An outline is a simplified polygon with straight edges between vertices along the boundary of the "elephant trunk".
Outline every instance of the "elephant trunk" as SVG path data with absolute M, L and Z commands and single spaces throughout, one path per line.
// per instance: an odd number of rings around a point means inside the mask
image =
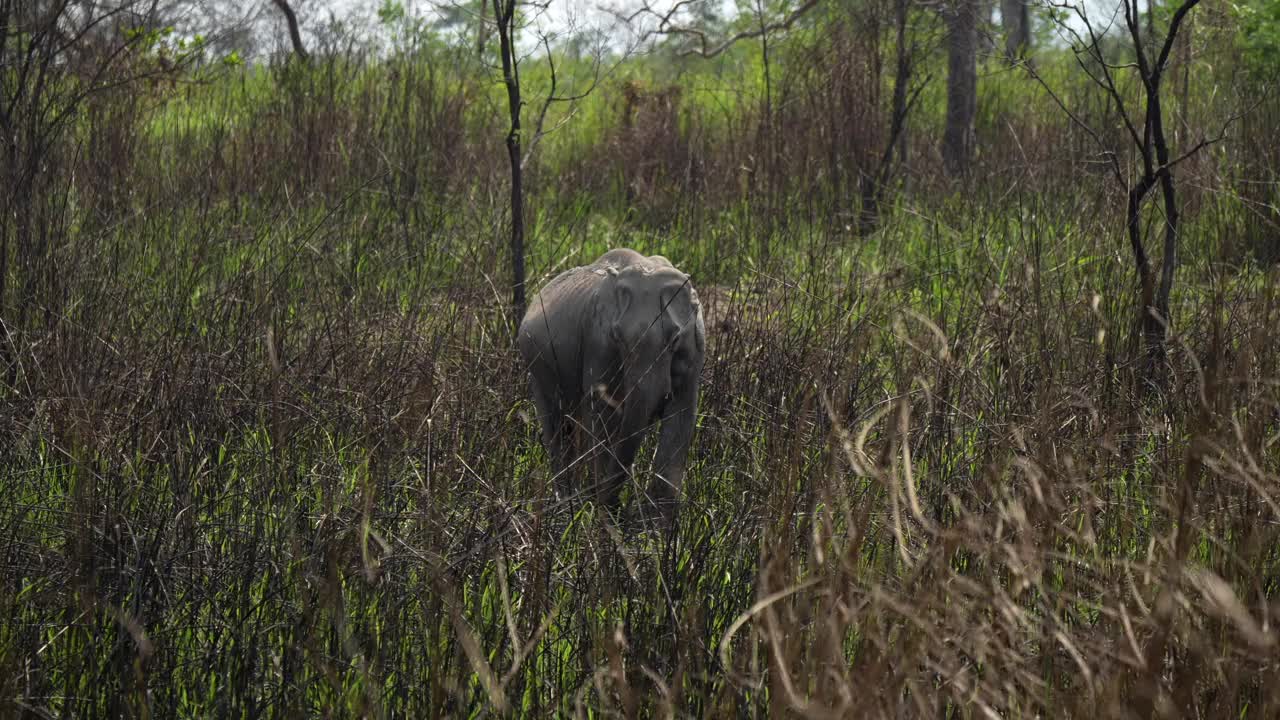
M 649 500 L 658 510 L 662 520 L 669 525 L 674 519 L 678 499 L 681 494 L 686 467 L 686 460 L 695 426 L 697 404 L 696 385 L 690 383 L 677 391 L 665 408 L 655 461 L 655 474 L 648 494 Z

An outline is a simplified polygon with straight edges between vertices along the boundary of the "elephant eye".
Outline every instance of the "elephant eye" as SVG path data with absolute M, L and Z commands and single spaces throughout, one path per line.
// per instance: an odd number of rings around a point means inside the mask
M 682 354 L 676 353 L 672 359 L 671 370 L 672 375 L 676 382 L 680 381 L 684 374 L 688 372 L 689 366 L 688 360 Z

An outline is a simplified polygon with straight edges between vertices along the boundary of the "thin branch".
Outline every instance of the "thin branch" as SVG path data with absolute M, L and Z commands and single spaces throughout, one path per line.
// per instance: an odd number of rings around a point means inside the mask
M 274 3 L 284 16 L 294 52 L 299 58 L 305 62 L 309 61 L 310 57 L 304 46 L 300 33 L 297 17 L 293 9 L 289 4 L 287 0 L 273 0 Z
M 738 32 L 718 44 L 713 44 L 705 31 L 694 27 L 671 25 L 674 17 L 679 10 L 689 5 L 694 4 L 694 0 L 681 0 L 665 13 L 659 13 L 646 2 L 640 9 L 625 17 L 616 12 L 610 11 L 616 19 L 628 24 L 643 16 L 651 16 L 658 19 L 657 27 L 642 33 L 636 43 L 642 44 L 654 36 L 688 36 L 697 39 L 697 46 L 688 48 L 679 52 L 680 56 L 697 56 L 707 59 L 714 58 L 742 40 L 757 38 L 770 33 L 788 30 L 802 17 L 819 4 L 820 0 L 806 0 L 780 20 L 772 23 L 762 23 L 753 28 Z
M 616 18 L 629 25 L 641 16 L 647 14 L 654 15 L 659 17 L 659 27 L 665 26 L 682 9 L 688 6 L 696 4 L 703 0 L 678 0 L 667 12 L 660 15 L 655 11 L 646 3 L 633 13 L 625 18 L 615 11 L 610 11 Z M 650 34 L 646 33 L 646 37 Z
M 1123 0 L 1124 18 L 1132 40 L 1136 59 L 1143 82 L 1147 83 L 1150 77 L 1149 64 L 1141 38 L 1136 0 Z
M 546 115 L 551 105 L 556 99 L 556 90 L 558 79 L 554 58 L 549 42 L 549 37 L 545 34 L 540 37 L 546 52 L 546 57 L 550 75 L 550 87 L 538 115 L 533 135 L 525 150 L 525 154 L 521 161 L 522 167 L 526 164 L 531 156 L 533 150 L 541 137 Z
M 1202 149 L 1225 139 L 1227 132 L 1231 125 L 1259 107 L 1266 98 L 1265 95 L 1254 102 L 1251 106 L 1232 115 L 1225 120 L 1220 131 L 1212 137 L 1202 137 L 1194 146 L 1177 157 L 1171 160 L 1156 170 L 1157 174 L 1166 173 L 1174 167 L 1194 155 Z
M 1201 0 L 1186 0 L 1176 11 L 1170 23 L 1170 27 L 1159 55 L 1154 70 L 1157 75 L 1162 72 L 1166 65 L 1181 24 L 1189 13 Z
M 1153 121 L 1152 102 L 1158 103 L 1159 79 L 1151 73 L 1146 53 L 1143 47 L 1140 32 L 1136 0 L 1123 0 L 1125 22 L 1129 29 L 1139 70 L 1139 75 L 1147 94 L 1147 107 L 1144 116 L 1144 126 L 1141 147 L 1145 177 L 1153 177 L 1154 166 L 1152 159 Z
M 551 85 L 539 111 L 532 135 L 521 163 L 523 167 L 528 162 L 535 148 L 543 137 L 553 133 L 565 125 L 569 117 L 573 116 L 574 110 L 568 116 L 558 121 L 549 129 L 544 130 L 545 120 L 550 107 L 554 104 L 567 103 L 574 103 L 584 99 L 597 89 L 601 80 L 609 76 L 629 57 L 629 53 L 624 53 L 606 69 L 602 71 L 601 54 L 597 51 L 592 58 L 592 81 L 583 91 L 569 95 L 556 95 L 558 79 L 557 71 L 548 36 L 542 34 L 541 39 L 546 53 Z
M 707 49 L 707 39 L 705 34 L 701 34 L 699 49 L 682 52 L 682 56 L 696 55 L 708 59 L 713 58 L 722 53 L 741 40 L 757 38 L 770 33 L 789 30 L 796 22 L 818 4 L 819 0 L 807 0 L 779 22 L 762 24 L 755 29 L 742 31 L 732 36 L 713 48 Z
M 898 142 L 906 125 L 906 121 L 921 95 L 932 79 L 933 75 L 929 74 L 909 92 L 907 100 L 900 114 L 896 114 L 891 120 L 890 136 L 881 159 L 879 176 L 877 182 L 881 188 L 888 181 L 892 165 L 891 161 L 894 148 Z M 899 164 L 903 163 L 905 159 L 899 158 Z
M 1106 90 L 1134 144 L 1140 148 L 1146 148 L 1138 132 L 1135 124 L 1129 115 L 1115 78 L 1110 71 L 1102 50 L 1101 37 L 1106 33 L 1099 34 L 1082 6 L 1075 6 L 1074 11 L 1085 27 L 1090 39 L 1084 50 L 1100 64 L 1105 82 L 1098 79 L 1080 59 L 1079 53 L 1074 53 L 1078 64 L 1098 85 Z M 1072 34 L 1079 38 L 1073 29 Z
M 1033 79 L 1037 81 L 1054 102 L 1074 124 L 1086 132 L 1107 157 L 1110 161 L 1114 175 L 1121 186 L 1127 188 L 1128 184 L 1125 175 L 1120 167 L 1116 153 L 1105 144 L 1099 134 L 1088 124 L 1074 113 L 1059 97 L 1043 78 L 1039 74 L 1031 63 L 1021 59 L 1018 64 L 1024 67 Z

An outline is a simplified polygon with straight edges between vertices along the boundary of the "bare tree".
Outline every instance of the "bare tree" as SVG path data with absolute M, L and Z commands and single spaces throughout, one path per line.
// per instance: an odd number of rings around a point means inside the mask
M 513 328 L 518 329 L 526 308 L 523 182 L 523 166 L 521 148 L 521 113 L 523 104 L 520 87 L 518 62 L 512 37 L 518 0 L 493 0 L 494 16 L 498 33 L 503 82 L 506 89 L 510 124 L 506 139 L 511 174 L 510 201 L 511 222 L 510 245 L 512 273 L 512 295 Z
M 968 175 L 975 149 L 974 123 L 977 106 L 977 61 L 978 32 L 977 23 L 980 0 L 954 0 L 943 11 L 947 27 L 948 63 L 945 127 L 942 145 L 942 155 L 946 171 L 953 177 Z
M 1190 148 L 1175 156 L 1169 146 L 1162 103 L 1162 84 L 1180 29 L 1200 0 L 1183 0 L 1174 12 L 1163 40 L 1143 36 L 1138 0 L 1123 0 L 1121 8 L 1131 61 L 1119 62 L 1106 56 L 1104 39 L 1084 8 L 1078 5 L 1057 6 L 1076 15 L 1081 31 L 1059 19 L 1058 26 L 1071 41 L 1079 66 L 1105 93 L 1120 118 L 1138 167 L 1135 175 L 1121 163 L 1119 149 L 1106 146 L 1102 134 L 1081 120 L 1030 66 L 1026 66 L 1064 112 L 1093 138 L 1108 160 L 1113 176 L 1126 193 L 1126 228 L 1140 290 L 1138 326 L 1144 339 L 1151 370 L 1164 356 L 1170 316 L 1170 298 L 1178 263 L 1179 215 L 1174 171 L 1177 165 L 1221 137 L 1240 114 L 1229 117 L 1217 137 L 1203 137 Z M 1143 237 L 1142 214 L 1149 195 L 1158 187 L 1162 200 L 1164 239 L 1158 273 L 1150 258 Z M 1122 92 L 1119 75 L 1134 72 L 1141 84 L 1143 105 L 1137 110 Z
M 598 49 L 593 58 L 591 78 L 586 88 L 566 94 L 561 90 L 550 36 L 540 32 L 536 33 L 549 70 L 550 85 L 540 104 L 527 144 L 523 133 L 522 114 L 526 102 L 520 78 L 521 58 L 515 46 L 515 36 L 526 27 L 519 19 L 520 7 L 530 7 L 536 12 L 546 11 L 548 4 L 526 5 L 524 0 L 492 0 L 493 22 L 497 30 L 502 79 L 506 92 L 509 125 L 505 140 L 510 168 L 510 222 L 509 249 L 511 258 L 513 331 L 518 328 L 526 308 L 526 248 L 524 208 L 524 167 L 542 138 L 562 126 L 573 113 L 569 113 L 560 121 L 548 129 L 546 122 L 550 108 L 558 104 L 572 104 L 588 96 L 598 85 L 602 77 L 610 73 L 628 56 L 625 52 L 608 69 L 602 66 L 603 49 Z
M 859 235 L 871 234 L 878 225 L 881 205 L 895 165 L 905 160 L 905 132 L 908 118 L 922 92 L 932 79 L 929 75 L 916 79 L 917 60 L 923 52 L 915 37 L 909 38 L 909 18 L 912 0 L 895 0 L 895 72 L 889 117 L 889 130 L 878 166 L 873 172 L 863 174 L 861 180 L 861 206 L 858 228 Z

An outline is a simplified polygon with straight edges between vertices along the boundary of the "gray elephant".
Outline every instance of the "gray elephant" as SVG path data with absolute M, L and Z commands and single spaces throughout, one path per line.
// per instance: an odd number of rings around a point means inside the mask
M 662 256 L 647 257 L 628 249 L 613 249 L 589 265 L 566 270 L 546 285 L 532 300 L 519 329 L 518 344 L 529 373 L 531 391 L 541 423 L 543 443 L 550 456 L 561 494 L 572 490 L 571 473 L 581 465 L 594 470 L 597 500 L 608 507 L 614 507 L 648 429 L 661 420 L 662 427 L 655 459 L 655 474 L 646 497 L 668 524 L 673 520 L 695 423 L 706 334 L 698 298 L 689 278 Z

